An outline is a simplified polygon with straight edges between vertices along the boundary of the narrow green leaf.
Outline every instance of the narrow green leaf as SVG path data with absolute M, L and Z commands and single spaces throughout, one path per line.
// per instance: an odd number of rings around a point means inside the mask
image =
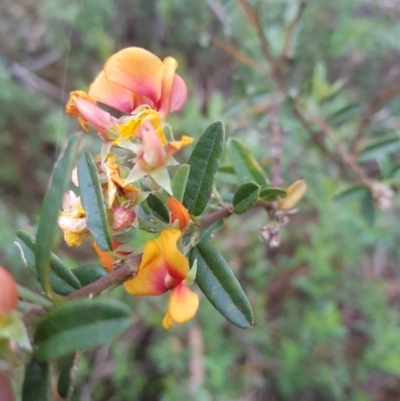
M 261 188 L 259 196 L 262 199 L 266 201 L 274 201 L 278 199 L 280 197 L 286 197 L 286 191 L 282 189 L 278 188 L 266 187 L 262 188 Z
M 40 362 L 36 359 L 34 359 L 25 367 L 25 375 L 23 384 L 22 389 L 22 401 L 52 401 L 51 393 L 50 370 L 49 364 L 46 362 Z
M 235 213 L 240 214 L 247 212 L 248 210 L 252 208 L 258 199 L 260 192 L 260 186 L 253 182 L 248 182 L 241 185 L 236 191 L 233 198 L 233 205 Z
M 181 202 L 183 201 L 183 199 L 188 179 L 190 171 L 190 165 L 186 164 L 182 164 L 176 171 L 172 180 L 172 188 L 173 196 Z
M 81 197 L 82 205 L 87 215 L 87 225 L 94 237 L 99 248 L 105 251 L 112 250 L 112 244 L 110 235 L 108 229 L 105 206 L 100 183 L 95 163 L 90 153 L 87 152 L 80 157 L 78 164 L 78 173 L 79 185 L 81 193 Z
M 151 214 L 159 220 L 160 220 L 166 223 L 169 223 L 170 218 L 169 211 L 167 207 L 164 202 L 163 202 L 157 197 L 153 194 L 150 194 L 147 198 L 145 202 L 146 202 L 150 210 Z
M 62 357 L 60 364 L 60 372 L 58 382 L 57 390 L 59 395 L 64 399 L 69 399 L 72 392 L 73 381 L 74 377 L 74 364 L 77 354 L 73 353 Z
M 78 350 L 83 350 L 93 348 L 109 342 L 114 338 L 120 335 L 128 328 L 131 323 L 131 311 L 129 307 L 122 302 L 110 299 L 106 300 L 98 299 L 91 300 L 90 299 L 72 301 L 63 304 L 58 308 L 44 316 L 38 323 L 34 336 L 34 341 L 37 347 L 35 354 L 36 358 L 40 360 L 48 360 L 67 355 Z
M 266 186 L 267 178 L 263 171 L 261 167 L 256 160 L 250 153 L 247 149 L 239 140 L 235 139 L 231 139 L 228 144 L 228 148 L 229 156 L 235 171 L 240 183 L 243 183 L 251 181 L 255 182 L 261 186 Z
M 225 137 L 225 130 L 222 121 L 217 121 L 208 126 L 198 141 L 187 163 L 191 166 L 183 200 L 183 203 L 191 213 L 197 216 L 203 212 L 212 194 L 213 186 L 216 173 L 219 167 L 224 145 Z
M 254 323 L 254 318 L 252 309 L 250 304 L 238 281 L 220 252 L 216 249 L 208 242 L 201 242 L 190 252 L 190 264 L 192 265 L 197 258 L 197 270 L 196 281 L 198 285 L 214 307 L 231 323 L 241 328 L 250 328 Z
M 95 281 L 107 275 L 107 272 L 102 266 L 94 264 L 86 265 L 77 267 L 71 270 L 76 277 L 79 281 L 81 286 L 83 287 L 90 284 Z
M 328 122 L 331 126 L 338 127 L 348 122 L 360 114 L 363 108 L 363 106 L 359 104 L 350 104 L 348 105 L 347 105 L 341 109 L 335 112 L 328 117 Z
M 334 196 L 333 200 L 337 202 L 350 202 L 354 200 L 358 200 L 363 198 L 368 190 L 365 186 L 364 186 L 360 184 L 356 185 L 341 191 Z
M 68 295 L 81 287 L 79 281 L 75 276 L 54 253 L 50 254 L 49 264 L 50 268 L 49 277 L 50 284 L 54 292 L 60 295 Z M 36 238 L 32 235 L 22 230 L 17 230 L 17 241 L 23 261 L 36 277 L 38 277 L 35 261 L 35 246 Z
M 358 161 L 363 162 L 373 160 L 379 157 L 383 157 L 390 153 L 400 150 L 400 139 L 398 135 L 389 138 L 385 137 L 384 139 L 380 139 L 365 147 L 361 152 L 360 156 L 358 157 Z
M 37 230 L 35 252 L 35 264 L 37 271 L 38 278 L 46 292 L 51 291 L 49 280 L 49 260 L 54 241 L 58 228 L 57 221 L 62 205 L 63 196 L 67 189 L 71 179 L 71 171 L 77 154 L 79 142 L 81 137 L 80 135 L 74 135 L 70 137 L 67 145 L 56 166 L 53 175 L 51 186 L 43 202 L 41 212 L 41 216 Z
M 366 190 L 364 195 L 362 199 L 361 200 L 361 212 L 368 226 L 373 226 L 373 225 L 375 221 L 375 206 L 373 198 L 371 192 L 368 190 Z

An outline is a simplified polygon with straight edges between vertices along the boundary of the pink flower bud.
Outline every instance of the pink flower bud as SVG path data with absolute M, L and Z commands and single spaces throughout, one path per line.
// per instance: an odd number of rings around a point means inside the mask
M 16 309 L 18 302 L 18 292 L 15 280 L 12 276 L 4 267 L 0 266 L 0 314 L 6 314 Z
M 116 232 L 126 227 L 130 226 L 133 222 L 136 216 L 135 212 L 132 210 L 122 206 L 119 206 L 114 209 L 114 213 L 113 228 Z

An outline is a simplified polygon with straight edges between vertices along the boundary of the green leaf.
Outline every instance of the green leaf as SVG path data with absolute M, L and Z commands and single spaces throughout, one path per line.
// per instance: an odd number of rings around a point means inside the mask
M 254 323 L 254 318 L 252 309 L 250 304 L 238 281 L 220 252 L 207 242 L 201 242 L 190 252 L 190 264 L 192 265 L 197 258 L 197 270 L 196 281 L 198 285 L 214 307 L 231 323 L 241 328 L 250 328 Z
M 244 183 L 246 182 L 253 181 L 262 186 L 266 185 L 267 178 L 263 171 L 261 167 L 256 160 L 250 153 L 247 149 L 239 140 L 235 139 L 231 139 L 228 144 L 228 148 L 229 156 L 235 171 L 240 183 Z
M 378 140 L 367 146 L 362 150 L 360 156 L 358 157 L 358 161 L 363 162 L 373 160 L 379 157 L 383 157 L 390 153 L 392 153 L 400 149 L 400 139 L 398 135 L 390 138 L 386 138 Z
M 173 196 L 181 202 L 183 201 L 183 199 L 188 179 L 190 171 L 190 165 L 186 164 L 182 164 L 176 171 L 172 180 L 172 188 Z
M 400 163 L 398 162 L 399 163 L 395 163 L 391 168 L 390 172 L 389 177 L 396 177 L 400 175 Z
M 262 199 L 266 201 L 274 201 L 278 199 L 280 197 L 286 197 L 286 191 L 282 189 L 278 188 L 266 187 L 262 188 L 261 188 L 259 196 Z
M 368 189 L 363 185 L 360 184 L 356 185 L 341 191 L 334 196 L 333 200 L 337 202 L 350 202 L 356 200 L 362 199 L 365 195 L 366 191 L 368 191 Z
M 81 199 L 82 205 L 87 215 L 87 225 L 94 237 L 99 248 L 104 251 L 108 251 L 112 250 L 112 244 L 110 235 L 108 229 L 105 206 L 100 183 L 95 163 L 90 153 L 87 152 L 82 155 L 78 163 L 78 173 L 79 185 L 81 193 Z
M 361 201 L 361 212 L 368 226 L 372 226 L 374 224 L 375 220 L 375 206 L 373 198 L 371 192 L 368 190 L 366 190 L 364 196 Z
M 54 253 L 51 252 L 49 262 L 50 267 L 49 278 L 50 284 L 54 292 L 60 295 L 68 295 L 81 287 L 79 280 L 75 276 Z M 36 238 L 32 235 L 22 230 L 17 230 L 17 244 L 20 249 L 22 258 L 27 267 L 31 270 L 33 274 L 37 277 L 38 275 L 35 262 L 35 246 Z
M 62 205 L 63 196 L 67 189 L 71 179 L 71 172 L 76 156 L 81 135 L 72 135 L 69 140 L 68 143 L 55 168 L 50 188 L 43 202 L 41 212 L 41 216 L 37 230 L 35 252 L 35 264 L 37 271 L 37 275 L 44 290 L 47 292 L 52 291 L 49 282 L 49 262 L 51 251 L 58 228 L 57 221 Z
M 86 286 L 99 279 L 107 275 L 107 272 L 102 266 L 94 264 L 86 265 L 77 267 L 72 269 L 72 273 L 76 276 L 80 283 L 82 287 Z
M 247 212 L 248 210 L 252 208 L 258 199 L 260 191 L 260 186 L 253 182 L 248 182 L 241 185 L 236 191 L 233 198 L 233 205 L 235 213 L 240 214 Z
M 196 216 L 200 215 L 204 210 L 212 194 L 213 186 L 216 173 L 219 167 L 224 145 L 225 137 L 225 131 L 222 121 L 217 121 L 208 126 L 205 131 L 199 139 L 187 163 L 191 166 L 183 200 L 183 203 L 190 213 Z
M 359 104 L 350 104 L 335 112 L 328 117 L 328 121 L 329 125 L 336 127 L 338 127 L 348 122 L 354 118 L 359 115 L 363 108 L 363 106 Z
M 109 342 L 114 338 L 120 335 L 128 328 L 131 323 L 131 311 L 129 307 L 122 302 L 110 299 L 106 300 L 98 299 L 91 300 L 90 299 L 72 301 L 63 304 L 58 308 L 50 312 L 39 320 L 34 336 L 34 341 L 37 347 L 35 354 L 36 358 L 40 360 L 48 360 L 67 355 L 78 350 L 83 350 L 93 348 Z
M 25 376 L 22 388 L 22 401 L 52 401 L 51 393 L 50 370 L 49 364 L 46 362 L 40 362 L 36 359 L 34 359 L 25 367 Z
M 166 205 L 157 197 L 153 194 L 150 194 L 145 201 L 150 210 L 150 213 L 156 218 L 166 223 L 169 223 L 170 218 L 169 211 Z
M 74 377 L 74 364 L 77 354 L 73 353 L 63 357 L 60 362 L 60 372 L 57 389 L 59 395 L 64 399 L 69 399 L 69 397 L 72 392 L 73 381 Z
M 233 166 L 229 165 L 223 165 L 225 166 L 220 166 L 220 168 L 218 170 L 219 173 L 232 174 L 234 175 L 235 174 L 235 170 L 234 170 Z

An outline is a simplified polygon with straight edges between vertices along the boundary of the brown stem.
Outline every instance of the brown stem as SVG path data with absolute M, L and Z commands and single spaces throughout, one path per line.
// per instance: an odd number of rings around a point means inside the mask
M 372 183 L 370 179 L 366 175 L 362 169 L 355 161 L 353 156 L 349 153 L 344 150 L 339 142 L 336 138 L 330 127 L 327 123 L 322 117 L 308 113 L 313 122 L 319 126 L 321 130 L 324 134 L 333 144 L 337 153 L 338 153 L 341 159 L 343 164 L 348 166 L 357 176 L 361 182 L 365 185 L 373 192 Z
M 108 275 L 103 277 L 84 287 L 74 292 L 65 298 L 70 300 L 99 294 L 106 289 L 115 285 L 121 284 L 133 275 L 136 267 L 141 263 L 142 253 L 129 259 L 129 263 L 125 263 L 111 271 Z
M 203 229 L 222 219 L 226 218 L 232 215 L 234 211 L 233 212 L 233 207 L 232 205 L 228 205 L 223 208 L 216 211 L 200 219 L 200 229 Z
M 97 295 L 106 289 L 116 285 L 122 284 L 126 280 L 131 277 L 135 270 L 135 267 L 141 262 L 142 254 L 135 256 L 129 260 L 129 263 L 124 264 L 110 272 L 108 275 L 103 277 L 88 285 L 83 287 L 67 296 L 66 299 L 69 300 Z M 46 311 L 42 306 L 35 306 L 26 312 L 23 317 L 23 321 L 27 327 L 28 326 L 35 323 L 38 317 L 44 314 Z
M 358 149 L 359 143 L 361 140 L 365 129 L 368 125 L 373 115 L 384 107 L 384 105 L 392 99 L 398 96 L 400 92 L 400 83 L 395 83 L 385 90 L 379 93 L 372 101 L 362 114 L 358 128 L 355 136 L 352 141 L 350 145 L 350 152 L 355 153 Z
M 296 27 L 300 20 L 306 6 L 308 2 L 308 0 L 301 0 L 299 7 L 296 14 L 292 20 L 288 25 L 286 29 L 283 48 L 281 54 L 279 58 L 279 63 L 282 65 L 286 63 L 286 59 L 287 59 L 290 53 L 290 43 L 294 33 Z

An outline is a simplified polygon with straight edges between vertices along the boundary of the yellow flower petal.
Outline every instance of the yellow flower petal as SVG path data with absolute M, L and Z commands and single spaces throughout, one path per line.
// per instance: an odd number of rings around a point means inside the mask
M 189 287 L 185 281 L 183 281 L 173 289 L 169 301 L 168 312 L 172 320 L 178 323 L 183 323 L 188 321 L 192 319 L 195 315 L 197 311 L 199 304 L 199 299 L 197 294 L 191 291 Z
M 167 312 L 163 319 L 162 323 L 162 327 L 163 325 L 164 329 L 169 330 L 171 329 L 173 325 L 173 321 L 169 313 L 170 312 Z

